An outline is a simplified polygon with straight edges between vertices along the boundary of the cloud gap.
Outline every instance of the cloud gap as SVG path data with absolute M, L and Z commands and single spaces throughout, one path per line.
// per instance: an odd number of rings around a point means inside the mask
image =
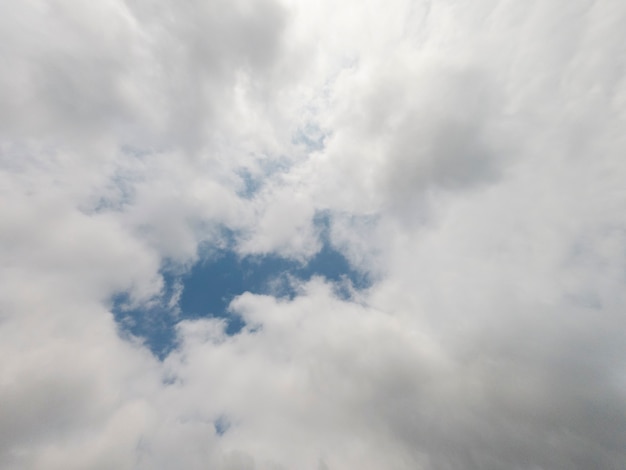
M 225 320 L 225 333 L 230 336 L 238 334 L 246 325 L 242 318 L 229 310 L 229 304 L 237 296 L 247 292 L 291 299 L 297 297 L 299 285 L 315 277 L 321 277 L 332 283 L 335 295 L 345 300 L 349 299 L 355 291 L 368 288 L 371 284 L 369 277 L 353 268 L 343 254 L 329 243 L 328 234 L 330 219 L 328 214 L 320 213 L 314 218 L 323 243 L 320 251 L 305 263 L 271 254 L 240 256 L 231 248 L 208 251 L 203 258 L 183 273 L 171 267 L 162 270 L 164 286 L 160 297 L 138 306 L 133 305 L 127 293 L 116 294 L 113 299 L 112 311 L 121 333 L 142 339 L 155 356 L 162 360 L 176 347 L 176 326 L 180 321 L 204 318 L 218 318 Z

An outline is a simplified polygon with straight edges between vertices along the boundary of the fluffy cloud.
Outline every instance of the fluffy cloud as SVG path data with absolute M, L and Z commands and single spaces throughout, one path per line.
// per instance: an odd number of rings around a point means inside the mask
M 621 469 L 626 458 L 626 373 L 624 331 L 626 235 L 625 151 L 624 8 L 618 1 L 480 2 L 381 2 L 217 1 L 180 3 L 109 0 L 94 5 L 62 0 L 0 6 L 0 57 L 5 67 L 0 86 L 0 467 L 10 469 L 164 469 L 168 468 L 265 469 Z M 158 302 L 164 288 L 163 266 L 185 271 L 209 248 L 229 246 L 240 254 L 274 254 L 305 262 L 322 247 L 319 213 L 328 218 L 328 241 L 374 281 L 368 289 L 339 297 L 335 286 L 321 278 L 294 284 L 294 298 L 244 293 L 229 305 L 247 324 L 239 334 L 227 336 L 223 320 L 208 318 L 178 322 L 176 348 L 161 362 L 137 339 L 120 330 L 111 311 L 114 296 L 126 293 L 137 308 Z

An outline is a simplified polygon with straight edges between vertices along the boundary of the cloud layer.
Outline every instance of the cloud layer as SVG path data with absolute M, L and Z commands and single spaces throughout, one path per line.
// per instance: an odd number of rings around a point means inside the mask
M 355 2 L 254 0 L 179 2 L 36 0 L 0 6 L 0 242 L 0 467 L 8 469 L 302 469 L 545 470 L 622 469 L 626 458 L 626 289 L 626 162 L 625 6 L 617 0 L 429 2 L 395 0 Z M 247 322 L 242 332 L 229 337 L 224 319 L 206 318 L 178 322 L 176 348 L 162 361 L 115 323 L 112 299 L 125 293 L 134 309 L 164 301 L 163 268 L 183 273 L 210 251 L 230 248 L 240 255 L 278 255 L 303 264 L 322 249 L 323 237 L 373 283 L 341 297 L 332 281 L 317 277 L 295 284 L 293 299 L 243 292 L 228 308 Z

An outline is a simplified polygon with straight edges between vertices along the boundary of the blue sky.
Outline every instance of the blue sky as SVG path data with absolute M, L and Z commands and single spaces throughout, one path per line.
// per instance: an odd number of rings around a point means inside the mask
M 293 298 L 298 293 L 294 283 L 310 280 L 315 275 L 335 284 L 336 295 L 347 299 L 350 295 L 350 289 L 363 289 L 371 285 L 367 274 L 355 270 L 341 252 L 331 246 L 323 235 L 324 242 L 319 252 L 310 259 L 303 262 L 272 255 L 240 256 L 233 250 L 212 251 L 209 257 L 201 259 L 182 275 L 177 275 L 167 270 L 162 272 L 165 285 L 163 291 L 162 301 L 148 307 L 127 308 L 128 296 L 119 294 L 114 298 L 113 312 L 122 332 L 128 332 L 142 339 L 155 355 L 162 359 L 176 346 L 175 326 L 180 320 L 207 317 L 224 318 L 227 322 L 227 334 L 236 334 L 244 325 L 240 317 L 229 312 L 228 307 L 232 299 L 238 295 L 247 292 Z M 167 305 L 178 289 L 182 289 L 178 302 L 174 305 Z

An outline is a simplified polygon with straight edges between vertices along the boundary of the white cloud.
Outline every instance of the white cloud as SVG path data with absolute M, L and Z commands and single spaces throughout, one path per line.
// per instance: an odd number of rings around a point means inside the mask
M 626 431 L 626 373 L 624 332 L 626 230 L 625 153 L 624 8 L 619 1 L 480 2 L 386 2 L 211 1 L 180 4 L 110 0 L 95 4 L 61 0 L 0 6 L 0 58 L 5 65 L 0 88 L 0 465 L 8 469 L 210 468 L 223 469 L 558 469 L 623 468 Z M 161 363 L 138 341 L 121 337 L 110 310 L 112 295 L 127 291 L 137 305 L 155 298 L 164 286 L 158 269 L 167 262 L 188 268 L 198 257 L 199 247 L 225 245 L 223 227 L 235 233 L 238 253 L 275 253 L 303 261 L 322 246 L 314 217 L 329 213 L 331 242 L 359 269 L 372 273 L 373 286 L 347 300 L 335 297 L 332 286 L 317 278 L 298 286 L 299 294 L 290 300 L 244 293 L 230 305 L 249 325 L 237 336 L 227 336 L 219 319 L 186 320 L 178 325 L 179 348 Z M 245 194 L 244 174 L 259 182 L 258 190 Z

